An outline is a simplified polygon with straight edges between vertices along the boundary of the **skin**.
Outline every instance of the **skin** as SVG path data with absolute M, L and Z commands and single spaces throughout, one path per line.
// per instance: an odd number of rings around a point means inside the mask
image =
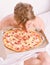
M 41 30 L 41 28 L 44 32 L 44 24 L 43 20 L 39 17 L 34 18 L 36 19 L 30 20 L 26 23 L 26 28 L 29 30 L 33 30 L 35 27 L 37 30 Z
M 27 21 L 27 23 L 25 24 L 27 31 L 32 30 L 36 28 L 40 30 L 41 28 L 44 32 L 44 24 L 41 18 L 40 17 L 36 17 L 35 19 Z M 14 15 L 10 14 L 12 15 L 9 15 L 4 18 L 0 21 L 0 30 L 1 30 L 9 26 L 16 27 L 18 24 L 16 20 L 15 22 Z M 23 27 L 22 26 L 21 23 L 19 26 Z
M 42 52 L 38 53 L 38 54 L 37 58 L 33 58 L 33 57 L 29 59 L 24 62 L 24 65 L 49 65 L 50 63 L 50 56 L 45 52 Z

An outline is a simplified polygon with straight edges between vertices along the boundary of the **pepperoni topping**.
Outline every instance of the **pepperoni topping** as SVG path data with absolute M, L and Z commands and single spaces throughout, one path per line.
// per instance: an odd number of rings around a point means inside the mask
M 15 48 L 18 50 L 19 50 L 19 48 Z
M 21 31 L 17 29 L 12 29 L 11 32 L 7 31 L 7 33 L 5 32 L 3 37 L 3 41 L 5 38 L 4 44 L 6 42 L 6 45 L 4 46 L 7 46 L 9 42 L 12 46 L 12 47 L 16 45 L 16 48 L 15 46 L 16 51 L 22 49 L 22 48 L 26 50 L 29 50 L 30 48 L 34 48 L 34 47 L 39 45 L 41 42 L 42 38 L 39 37 L 41 37 L 36 31 L 32 32 L 29 32 Z M 17 48 L 18 46 L 17 45 L 19 45 L 19 48 Z M 12 51 L 14 49 L 13 47 Z M 7 39 L 8 40 L 6 40 L 6 39 Z M 20 45 L 21 45 L 21 46 L 20 47 Z M 10 48 L 11 48 L 11 47 L 10 46 Z

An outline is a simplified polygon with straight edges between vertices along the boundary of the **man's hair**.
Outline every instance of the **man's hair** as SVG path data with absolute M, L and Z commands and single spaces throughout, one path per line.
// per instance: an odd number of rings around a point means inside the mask
M 16 5 L 14 9 L 14 17 L 16 21 L 20 24 L 20 23 L 24 25 L 22 26 L 25 26 L 25 23 L 29 20 L 31 20 L 35 18 L 35 16 L 33 10 L 32 11 L 33 7 L 29 4 L 25 3 L 20 3 L 16 4 Z

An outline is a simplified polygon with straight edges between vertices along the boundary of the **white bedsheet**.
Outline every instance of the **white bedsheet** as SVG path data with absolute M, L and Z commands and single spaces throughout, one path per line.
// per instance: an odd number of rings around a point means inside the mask
M 50 54 L 50 11 L 49 10 L 48 12 L 41 14 L 38 16 L 42 18 L 45 24 L 45 33 L 49 42 L 48 46 L 46 46 L 46 49 L 49 54 Z

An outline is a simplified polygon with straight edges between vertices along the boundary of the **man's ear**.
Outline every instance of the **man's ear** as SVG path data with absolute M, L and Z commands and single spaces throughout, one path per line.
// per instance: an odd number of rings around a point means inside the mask
M 31 11 L 33 8 L 30 4 L 28 7 Z

